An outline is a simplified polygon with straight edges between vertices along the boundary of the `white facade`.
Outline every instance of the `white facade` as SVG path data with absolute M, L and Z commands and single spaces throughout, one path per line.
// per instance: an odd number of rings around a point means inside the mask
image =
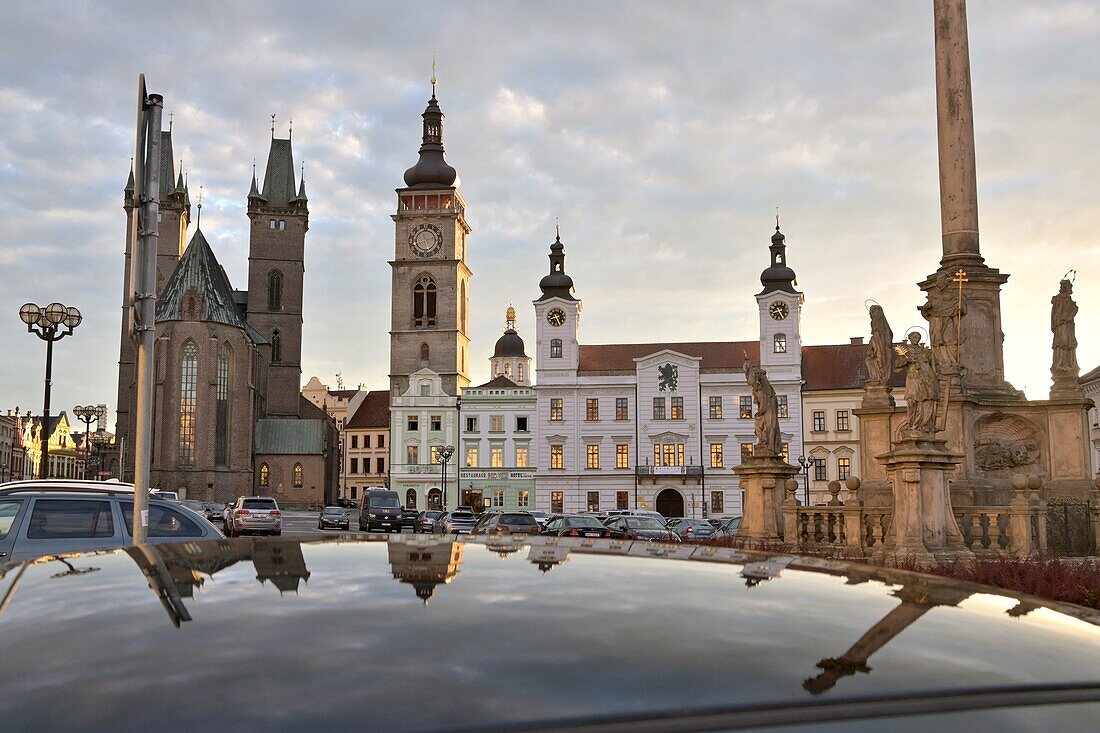
M 458 416 L 456 398 L 443 392 L 441 375 L 425 367 L 408 375 L 408 389 L 402 394 L 391 398 L 390 415 L 390 488 L 396 491 L 404 505 L 421 510 L 429 508 L 429 497 L 433 506 L 443 484 L 443 467 L 440 462 L 439 451 L 446 446 L 458 446 Z M 446 467 L 446 508 L 453 508 L 458 505 L 457 472 L 457 462 L 453 456 Z M 415 508 L 408 500 L 410 496 L 415 496 Z
M 1080 380 L 1086 398 L 1090 399 L 1095 403 L 1088 413 L 1089 434 L 1091 465 L 1091 472 L 1095 477 L 1100 470 L 1100 407 L 1096 407 L 1100 404 L 1100 366 L 1083 376 Z
M 798 292 L 767 291 L 757 296 L 760 318 L 759 341 L 584 346 L 578 339 L 582 302 L 572 297 L 572 282 L 564 273 L 564 252 L 557 241 L 551 255 L 551 273 L 543 281 L 543 296 L 534 302 L 536 319 L 537 397 L 537 508 L 553 513 L 630 508 L 657 510 L 669 515 L 694 516 L 740 514 L 742 493 L 732 468 L 740 463 L 743 446 L 755 443 L 752 397 L 743 370 L 745 355 L 765 368 L 781 402 L 781 432 L 790 457 L 801 454 L 801 346 L 799 325 L 802 297 Z M 749 400 L 746 414 L 741 412 L 742 398 Z

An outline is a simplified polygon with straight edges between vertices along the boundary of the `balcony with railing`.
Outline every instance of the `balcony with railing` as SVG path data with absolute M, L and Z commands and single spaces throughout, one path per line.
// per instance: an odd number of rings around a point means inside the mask
M 662 466 L 640 465 L 636 467 L 636 475 L 640 477 L 690 477 L 697 478 L 703 476 L 703 467 L 698 465 L 676 466 Z

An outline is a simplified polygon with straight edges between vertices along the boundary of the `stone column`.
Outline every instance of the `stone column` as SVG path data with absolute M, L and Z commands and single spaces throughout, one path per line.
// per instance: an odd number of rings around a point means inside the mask
M 964 266 L 980 266 L 983 262 L 979 248 L 973 115 L 965 0 L 934 0 L 936 89 L 943 258 L 940 263 L 945 267 Z
M 783 537 L 783 519 L 782 506 L 785 482 L 798 474 L 799 469 L 784 462 L 779 457 L 751 455 L 733 470 L 738 476 L 744 493 L 743 516 L 737 537 L 751 542 L 777 542 Z
M 899 559 L 906 558 L 925 564 L 969 556 L 952 510 L 948 477 L 964 456 L 947 451 L 945 441 L 928 438 L 909 437 L 895 443 L 892 451 L 877 457 L 886 467 L 894 498 L 893 517 L 893 535 L 884 548 L 885 552 Z

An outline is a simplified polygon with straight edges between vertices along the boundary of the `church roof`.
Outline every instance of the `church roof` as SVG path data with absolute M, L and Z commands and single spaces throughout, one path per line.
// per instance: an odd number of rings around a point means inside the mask
M 160 156 L 159 189 L 161 200 L 173 192 L 175 182 L 174 159 L 171 131 L 161 131 Z
M 385 390 L 373 390 L 368 392 L 361 404 L 345 425 L 345 429 L 378 428 L 388 428 L 390 424 L 389 401 L 389 392 Z
M 184 313 L 185 295 L 194 289 L 201 296 L 202 310 L 199 320 L 225 324 L 247 330 L 254 341 L 259 335 L 247 325 L 243 316 L 234 299 L 234 292 L 225 273 L 201 231 L 197 230 L 157 300 L 156 322 L 185 320 Z M 260 336 L 259 344 L 264 342 Z
M 443 121 L 444 117 L 435 95 L 433 82 L 433 93 L 423 114 L 423 135 L 417 163 L 404 172 L 405 185 L 411 188 L 425 188 L 456 187 L 460 185 L 457 171 L 447 163 L 443 143 Z
M 255 446 L 255 455 L 320 455 L 324 449 L 324 438 L 325 430 L 324 421 L 316 419 L 276 418 L 265 418 L 256 421 Z
M 296 199 L 293 154 L 290 139 L 280 139 L 272 137 L 271 143 L 263 185 L 262 195 L 268 205 L 273 206 L 288 206 L 290 202 Z
M 526 358 L 524 342 L 522 338 L 514 328 L 509 328 L 498 339 L 495 345 L 493 357 L 519 357 Z
M 700 358 L 700 371 L 742 370 L 746 352 L 752 364 L 759 363 L 759 341 L 737 341 L 733 342 L 686 342 L 585 345 L 579 345 L 579 372 L 632 372 L 636 370 L 635 360 L 666 350 Z

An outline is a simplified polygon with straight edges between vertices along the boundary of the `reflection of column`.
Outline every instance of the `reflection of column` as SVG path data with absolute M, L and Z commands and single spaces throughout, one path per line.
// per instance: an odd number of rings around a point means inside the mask
M 823 659 L 815 665 L 823 670 L 817 677 L 806 679 L 803 684 L 804 689 L 816 695 L 831 689 L 841 677 L 850 676 L 858 672 L 870 673 L 871 669 L 867 664 L 869 657 L 884 646 L 933 607 L 943 605 L 954 606 L 969 596 L 971 592 L 938 587 L 928 587 L 923 582 L 904 586 L 894 593 L 902 602 L 873 626 L 840 657 Z
M 124 548 L 144 574 L 150 587 L 157 595 L 174 626 L 178 628 L 181 622 L 193 620 L 183 602 L 181 594 L 156 546 L 143 543 Z
M 413 586 L 417 597 L 421 599 L 426 607 L 437 585 L 449 583 L 457 574 L 463 559 L 464 543 L 453 541 L 443 541 L 423 539 L 415 536 L 408 538 L 395 537 L 390 539 L 387 547 L 389 561 L 394 578 Z

